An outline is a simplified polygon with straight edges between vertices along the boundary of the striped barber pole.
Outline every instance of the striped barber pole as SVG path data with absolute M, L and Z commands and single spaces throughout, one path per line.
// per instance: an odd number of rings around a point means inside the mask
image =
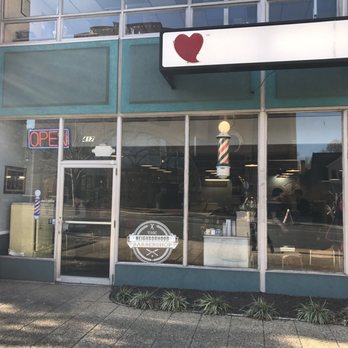
M 38 190 L 36 190 L 35 193 L 34 210 L 34 219 L 37 220 L 39 219 L 40 215 L 40 211 L 41 199 L 40 201 L 41 192 Z
M 218 152 L 218 158 L 216 167 L 217 171 L 216 176 L 217 174 L 217 177 L 222 179 L 226 179 L 230 176 L 229 155 L 229 144 L 231 136 L 226 133 L 221 133 L 216 137 L 219 141 Z
M 230 138 L 232 138 L 228 135 L 220 135 L 216 137 L 219 139 L 218 156 L 218 161 L 217 165 L 225 165 L 223 166 L 229 165 L 229 146 Z

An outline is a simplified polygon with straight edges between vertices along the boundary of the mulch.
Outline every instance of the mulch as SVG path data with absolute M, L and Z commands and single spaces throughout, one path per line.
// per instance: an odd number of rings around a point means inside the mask
M 169 290 L 175 290 L 185 297 L 191 305 L 205 294 L 209 293 L 210 295 L 221 297 L 229 304 L 230 308 L 229 312 L 232 314 L 243 314 L 248 305 L 252 303 L 255 298 L 262 297 L 268 304 L 273 304 L 280 318 L 296 318 L 297 310 L 300 304 L 307 304 L 311 298 L 302 296 L 294 296 L 271 294 L 236 292 L 204 291 L 181 289 L 168 289 L 145 287 L 136 287 L 126 286 L 135 292 L 140 291 L 146 291 L 153 292 L 155 297 L 160 298 L 164 291 Z M 337 299 L 325 298 L 311 297 L 312 300 L 321 304 L 325 303 L 326 307 L 331 310 L 334 314 L 338 314 L 343 308 L 348 307 L 348 299 Z M 111 298 L 114 293 L 118 291 L 119 287 L 113 287 L 111 294 Z

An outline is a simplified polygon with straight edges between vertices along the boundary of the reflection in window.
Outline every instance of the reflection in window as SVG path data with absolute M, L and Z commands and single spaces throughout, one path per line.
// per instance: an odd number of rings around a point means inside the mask
M 82 0 L 64 0 L 64 4 L 63 11 L 64 14 L 73 14 L 93 12 L 109 11 L 116 10 L 120 10 L 120 0 L 88 0 L 90 1 Z
M 145 238 L 149 234 L 148 240 L 138 240 L 148 244 L 150 239 L 157 243 L 163 231 L 157 228 L 157 223 L 152 226 L 145 226 L 147 222 L 156 221 L 165 225 L 170 231 L 178 244 L 169 245 L 170 240 L 164 238 L 164 242 L 167 247 L 151 247 L 151 243 L 139 248 L 142 255 L 148 258 L 150 262 L 162 257 L 168 246 L 175 246 L 168 256 L 167 263 L 182 263 L 183 213 L 184 163 L 184 121 L 179 119 L 171 120 L 172 119 L 160 120 L 149 119 L 145 121 L 124 121 L 123 128 L 121 205 L 120 220 L 119 261 L 144 261 L 137 252 L 134 244 L 136 240 L 131 245 L 129 238 L 136 231 L 137 227 L 144 223 L 144 229 L 141 238 Z
M 337 7 L 336 0 L 317 0 L 317 9 L 315 9 L 314 0 L 272 0 L 269 4 L 269 21 L 277 21 L 296 20 L 318 18 L 335 17 L 337 12 Z
M 73 38 L 94 37 L 101 36 L 118 35 L 119 31 L 119 16 L 108 16 L 106 17 L 93 17 L 72 19 L 68 19 L 64 20 L 64 29 L 63 38 Z
M 248 116 L 224 119 L 230 124 L 223 130 L 220 124 L 223 120 L 218 118 L 196 118 L 190 120 L 190 137 L 189 226 L 189 264 L 196 265 L 228 267 L 257 267 L 257 227 L 256 223 L 257 215 L 257 116 Z M 221 163 L 221 158 L 229 158 L 230 174 L 224 175 L 219 174 Z M 229 139 L 229 146 L 223 143 L 225 139 Z
M 185 13 L 184 9 L 179 11 L 172 11 L 152 12 L 137 13 L 127 14 L 126 21 L 126 34 L 138 34 L 159 32 L 163 28 L 180 28 L 185 26 Z
M 238 24 L 253 23 L 257 22 L 257 5 L 247 5 L 245 6 L 216 7 L 200 8 L 194 8 L 193 17 L 193 26 L 210 26 L 227 25 Z
M 33 22 L 27 23 L 9 24 L 5 25 L 5 42 L 14 42 L 33 41 L 52 40 L 56 38 L 56 21 L 44 21 L 42 22 Z
M 65 128 L 69 130 L 70 140 L 70 146 L 64 149 L 64 160 L 108 160 L 116 158 L 116 121 L 113 119 L 101 119 L 96 120 L 92 119 L 88 120 L 65 120 Z
M 271 115 L 268 122 L 268 235 L 268 267 L 273 269 L 312 270 L 338 272 L 343 271 L 342 241 L 343 236 L 342 223 L 342 140 L 341 115 L 337 113 L 299 113 L 286 115 Z
M 129 9 L 134 8 L 156 7 L 168 6 L 183 5 L 187 4 L 187 0 L 166 0 L 165 2 L 162 0 L 125 0 L 125 8 Z
M 37 16 L 54 15 L 58 13 L 58 0 L 5 0 L 4 9 L 4 18 L 26 17 Z
M 0 252 L 16 256 L 41 257 L 53 257 L 54 243 L 54 227 L 56 191 L 57 165 L 58 156 L 57 143 L 52 140 L 58 136 L 58 121 L 54 120 L 48 121 L 41 121 L 29 120 L 27 121 L 9 121 L 1 122 L 1 137 L 5 144 L 11 144 L 6 151 L 0 155 L 0 160 L 5 176 L 4 190 L 0 194 L 1 213 L 0 225 L 1 231 L 9 231 L 9 245 Z M 40 213 L 37 220 L 34 219 L 34 208 L 35 194 L 39 189 L 41 202 Z M 41 137 L 29 137 L 29 131 L 37 134 L 41 132 Z M 18 139 L 15 143 L 12 139 Z M 28 143 L 27 139 L 32 139 Z

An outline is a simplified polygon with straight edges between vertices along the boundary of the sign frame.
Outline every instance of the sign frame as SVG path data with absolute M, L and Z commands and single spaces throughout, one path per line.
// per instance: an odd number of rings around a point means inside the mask
M 267 61 L 261 62 L 232 64 L 200 65 L 196 65 L 189 63 L 185 66 L 175 67 L 177 66 L 169 67 L 163 66 L 164 35 L 167 33 L 172 33 L 185 34 L 185 32 L 203 32 L 207 31 L 231 29 L 246 28 L 256 28 L 302 24 L 348 21 L 348 16 L 341 17 L 304 20 L 273 22 L 268 22 L 248 24 L 242 24 L 226 26 L 199 27 L 189 28 L 165 29 L 160 32 L 159 67 L 160 71 L 170 84 L 173 84 L 173 75 L 178 74 L 209 73 L 216 72 L 244 71 L 290 69 L 328 67 L 335 67 L 348 65 L 348 56 L 344 58 L 314 59 L 302 60 Z

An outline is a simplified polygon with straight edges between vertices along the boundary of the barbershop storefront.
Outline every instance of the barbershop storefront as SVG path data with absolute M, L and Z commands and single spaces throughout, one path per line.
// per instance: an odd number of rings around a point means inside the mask
M 348 54 L 338 40 L 327 34 L 332 26 L 334 36 L 347 23 L 348 5 L 345 0 L 274 0 L 215 2 L 176 0 L 165 4 L 131 0 L 118 1 L 40 0 L 2 0 L 0 60 L 0 181 L 4 182 L 0 196 L 0 278 L 61 282 L 130 285 L 229 291 L 248 291 L 317 296 L 346 297 L 348 293 L 347 220 L 348 174 Z M 252 30 L 253 44 L 235 61 L 220 62 L 228 50 L 214 45 L 204 51 L 217 29 L 218 35 L 231 31 L 237 41 L 249 40 L 244 30 Z M 276 41 L 276 50 L 288 47 L 287 56 L 268 59 Z M 334 56 L 321 57 L 319 39 L 324 47 L 333 43 Z M 166 33 L 174 37 L 169 50 L 166 45 Z M 303 58 L 295 55 L 305 51 L 315 55 Z M 295 34 L 296 19 L 304 26 Z M 289 50 L 292 39 L 301 47 Z M 260 33 L 269 29 L 268 43 Z M 248 61 L 258 51 L 260 61 Z M 297 35 L 308 38 L 302 47 Z M 204 63 L 212 51 L 213 63 Z M 294 24 L 289 33 L 282 29 Z

